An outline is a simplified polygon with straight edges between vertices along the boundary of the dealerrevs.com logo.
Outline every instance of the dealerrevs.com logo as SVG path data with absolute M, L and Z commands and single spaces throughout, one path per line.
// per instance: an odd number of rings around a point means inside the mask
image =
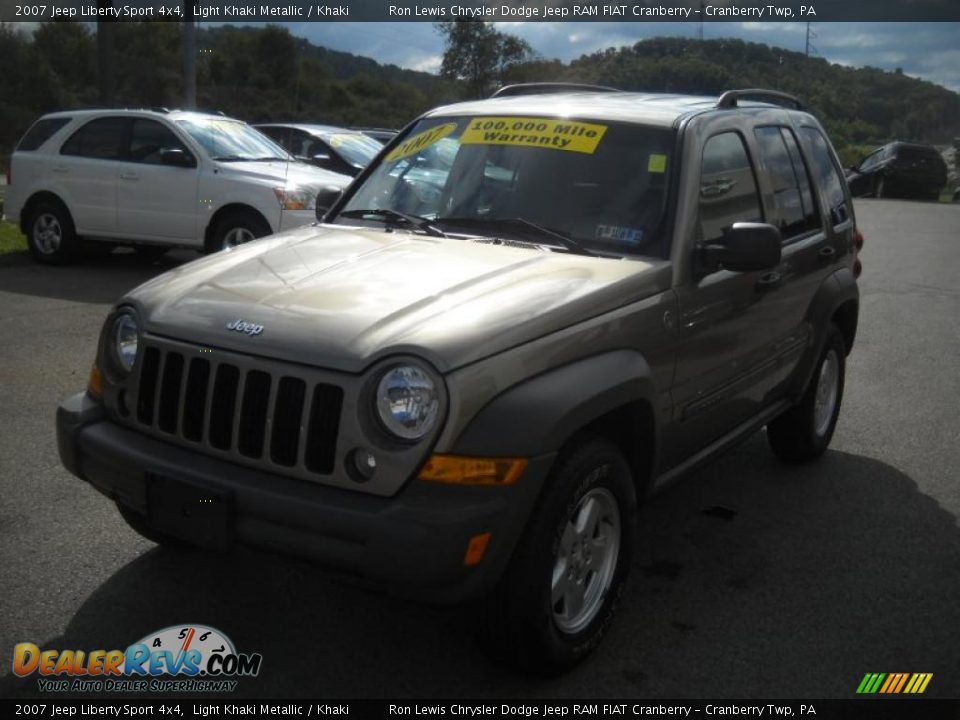
M 260 670 L 263 655 L 256 653 L 239 653 L 230 639 L 216 628 L 195 624 L 185 624 L 169 627 L 148 635 L 123 650 L 42 650 L 34 643 L 27 642 L 16 644 L 13 655 L 13 672 L 20 677 L 38 676 L 38 690 L 46 692 L 204 692 L 229 692 L 236 689 L 238 678 L 257 676 Z

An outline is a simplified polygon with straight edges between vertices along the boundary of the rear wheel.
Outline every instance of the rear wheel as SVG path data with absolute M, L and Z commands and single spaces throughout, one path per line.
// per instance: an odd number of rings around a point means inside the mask
M 774 453 L 785 462 L 796 463 L 811 461 L 823 454 L 831 440 L 839 414 L 843 394 L 846 350 L 842 334 L 831 322 L 824 347 L 808 386 L 798 405 L 767 425 L 767 436 Z
M 75 257 L 78 243 L 72 219 L 69 213 L 61 203 L 50 201 L 42 201 L 31 212 L 28 227 L 28 247 L 32 255 L 37 261 L 47 264 L 62 264 L 72 261 Z
M 594 440 L 581 444 L 563 458 L 549 478 L 540 503 L 504 577 L 487 603 L 483 640 L 496 655 L 525 671 L 540 675 L 554 675 L 576 665 L 598 645 L 613 616 L 630 567 L 636 509 L 635 493 L 629 468 L 617 448 L 605 440 Z
M 271 234 L 272 230 L 263 218 L 255 212 L 248 210 L 237 210 L 228 213 L 218 221 L 211 234 L 206 247 L 207 252 L 217 252 L 237 246 L 258 238 Z

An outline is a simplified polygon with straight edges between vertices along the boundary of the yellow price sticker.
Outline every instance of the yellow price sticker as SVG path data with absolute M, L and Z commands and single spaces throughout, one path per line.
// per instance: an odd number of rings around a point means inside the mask
M 461 144 L 513 145 L 528 147 L 535 147 L 593 154 L 607 130 L 607 126 L 596 124 L 553 118 L 507 117 L 482 117 L 472 119 L 460 139 Z
M 649 173 L 664 173 L 666 168 L 667 156 L 663 154 L 651 154 L 649 157 L 647 169 Z
M 386 156 L 385 161 L 390 162 L 414 155 L 455 131 L 457 127 L 456 123 L 446 123 L 416 134 L 401 143 Z

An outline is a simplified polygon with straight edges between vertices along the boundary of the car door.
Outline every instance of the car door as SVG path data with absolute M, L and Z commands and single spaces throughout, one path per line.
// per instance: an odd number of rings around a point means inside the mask
M 874 174 L 884 157 L 885 149 L 881 148 L 863 159 L 855 169 L 849 180 L 849 184 L 851 192 L 854 196 L 870 195 L 873 191 L 874 183 Z
M 156 120 L 145 118 L 133 118 L 128 143 L 118 174 L 118 232 L 124 237 L 172 242 L 185 242 L 197 238 L 199 173 L 196 157 L 169 127 Z M 192 167 L 165 164 L 162 155 L 165 150 L 181 150 L 188 160 L 192 160 Z
M 674 413 L 669 432 L 664 435 L 663 453 L 664 467 L 670 467 L 691 456 L 757 414 L 763 404 L 775 370 L 772 360 L 777 342 L 777 293 L 783 290 L 779 268 L 750 272 L 734 272 L 723 269 L 698 271 L 694 261 L 688 275 L 675 286 L 678 301 L 680 345 L 673 388 Z M 711 134 L 702 145 L 696 212 L 694 254 L 705 245 L 721 241 L 723 230 L 738 222 L 763 222 L 767 220 L 751 149 L 753 142 L 741 129 L 728 129 Z
M 64 142 L 58 155 L 52 159 L 50 169 L 54 182 L 66 203 L 73 219 L 77 234 L 113 236 L 117 229 L 117 172 L 129 125 L 129 118 L 122 116 L 108 116 L 94 119 L 84 124 Z

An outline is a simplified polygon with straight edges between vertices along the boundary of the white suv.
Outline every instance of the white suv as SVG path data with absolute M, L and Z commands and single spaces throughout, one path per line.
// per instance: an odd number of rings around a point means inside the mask
M 148 253 L 161 252 L 169 246 L 191 247 L 211 253 L 258 237 L 314 222 L 317 191 L 328 186 L 344 188 L 353 178 L 301 164 L 266 136 L 240 121 L 218 115 L 178 111 L 125 109 L 69 111 L 46 114 L 30 128 L 13 154 L 4 210 L 8 220 L 19 223 L 34 257 L 40 262 L 61 263 L 74 258 L 82 240 L 108 247 L 118 243 L 133 244 Z

